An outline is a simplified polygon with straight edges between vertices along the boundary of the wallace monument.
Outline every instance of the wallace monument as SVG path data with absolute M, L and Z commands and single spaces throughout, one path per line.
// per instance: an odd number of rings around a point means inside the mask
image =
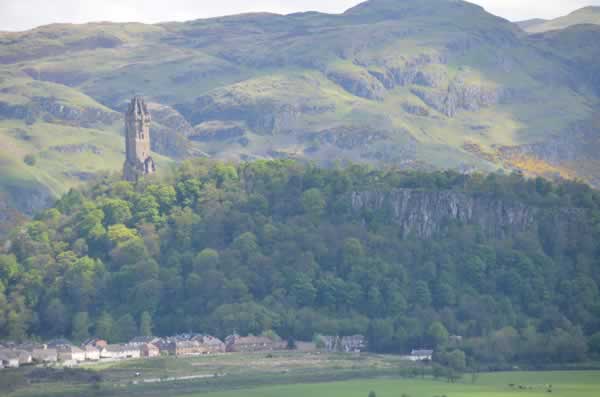
M 151 117 L 146 104 L 141 96 L 135 96 L 130 103 L 125 118 L 125 130 L 126 158 L 123 170 L 123 176 L 125 180 L 131 181 L 135 181 L 141 176 L 155 173 L 156 169 L 155 164 L 150 154 L 150 129 Z

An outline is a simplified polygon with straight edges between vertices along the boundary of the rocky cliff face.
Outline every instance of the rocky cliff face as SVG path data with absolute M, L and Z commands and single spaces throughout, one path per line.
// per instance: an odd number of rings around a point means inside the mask
M 105 111 L 100 109 L 84 107 L 76 107 L 63 104 L 52 98 L 42 97 L 33 97 L 31 101 L 27 104 L 21 105 L 14 105 L 0 101 L 0 118 L 23 120 L 33 122 L 40 117 L 47 122 L 57 122 L 84 127 L 88 127 L 95 124 L 110 125 L 121 119 L 122 116 L 116 112 Z
M 345 90 L 354 95 L 364 98 L 379 101 L 383 99 L 386 86 L 391 88 L 391 82 L 384 80 L 386 79 L 363 70 L 357 71 L 332 71 L 327 73 L 327 77 L 332 81 L 339 85 Z
M 178 159 L 184 159 L 189 153 L 189 144 L 187 137 L 193 133 L 193 128 L 181 114 L 173 108 L 166 105 L 155 103 L 149 103 L 148 106 L 153 118 L 154 123 L 151 128 L 151 140 L 152 150 L 158 153 Z
M 399 189 L 387 192 L 353 192 L 352 197 L 352 210 L 356 213 L 378 212 L 400 225 L 403 236 L 415 235 L 421 238 L 430 238 L 443 231 L 451 223 L 459 223 L 479 226 L 485 235 L 492 238 L 501 238 L 511 234 L 526 231 L 534 226 L 538 210 L 518 202 L 509 202 L 486 195 L 470 194 L 452 191 L 426 191 L 407 189 Z
M 491 106 L 500 102 L 503 95 L 502 91 L 495 87 L 487 87 L 480 85 L 466 83 L 460 79 L 456 79 L 450 83 L 448 89 L 434 89 L 419 87 L 414 87 L 411 91 L 414 95 L 418 97 L 426 104 L 442 113 L 448 117 L 453 117 L 461 110 L 476 112 L 482 108 Z

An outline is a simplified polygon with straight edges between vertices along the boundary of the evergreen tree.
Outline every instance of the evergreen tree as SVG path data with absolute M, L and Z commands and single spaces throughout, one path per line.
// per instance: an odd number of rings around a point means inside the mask
M 147 312 L 143 312 L 141 315 L 140 320 L 140 324 L 139 335 L 142 336 L 152 336 L 153 332 L 152 320 L 151 315 Z
M 77 342 L 81 342 L 89 338 L 90 323 L 89 316 L 87 312 L 78 312 L 73 316 L 71 335 L 72 340 Z
M 112 316 L 107 312 L 103 312 L 99 317 L 96 322 L 95 329 L 95 335 L 100 338 L 111 342 L 115 339 L 113 334 L 114 332 L 113 326 L 114 328 L 114 322 Z
M 116 341 L 121 342 L 127 342 L 134 338 L 138 332 L 138 328 L 134 319 L 131 314 L 126 314 L 120 317 L 119 317 L 114 326 L 114 334 Z

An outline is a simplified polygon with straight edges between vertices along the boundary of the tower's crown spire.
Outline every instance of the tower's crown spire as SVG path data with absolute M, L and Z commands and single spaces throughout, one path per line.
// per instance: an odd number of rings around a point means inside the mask
M 149 112 L 146 104 L 142 96 L 137 95 L 132 98 L 130 103 L 128 107 L 128 115 L 139 116 L 144 116 L 149 117 L 150 113 Z

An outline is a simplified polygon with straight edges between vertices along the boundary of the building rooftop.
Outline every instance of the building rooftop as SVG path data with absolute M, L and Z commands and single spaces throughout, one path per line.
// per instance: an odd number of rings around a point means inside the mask
M 112 345 L 107 345 L 105 349 L 110 352 L 117 352 L 130 351 L 137 350 L 140 348 L 138 347 L 133 345 L 125 344 L 110 344 Z
M 432 355 L 434 351 L 433 350 L 425 349 L 415 349 L 411 351 L 411 355 L 415 356 Z

